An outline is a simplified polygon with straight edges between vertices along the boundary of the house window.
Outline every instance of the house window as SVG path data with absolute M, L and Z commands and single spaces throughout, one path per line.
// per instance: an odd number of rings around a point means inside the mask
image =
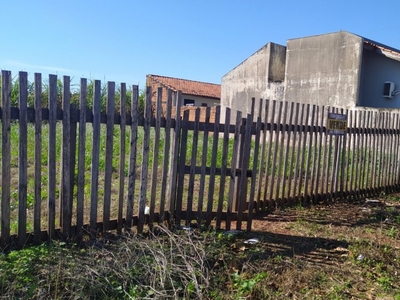
M 184 99 L 184 106 L 194 106 L 195 104 L 195 100 L 189 99 Z

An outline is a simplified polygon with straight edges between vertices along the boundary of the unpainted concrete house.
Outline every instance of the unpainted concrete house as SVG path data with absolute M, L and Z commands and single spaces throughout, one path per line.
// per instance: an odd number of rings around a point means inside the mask
M 395 49 L 360 36 L 344 31 L 334 33 L 287 40 L 287 46 L 268 43 L 239 65 L 222 77 L 221 98 L 221 105 L 231 107 L 233 111 L 237 110 L 249 112 L 251 97 L 275 100 L 283 100 L 321 105 L 328 105 L 343 108 L 352 108 L 358 106 L 381 108 L 400 108 L 400 50 Z

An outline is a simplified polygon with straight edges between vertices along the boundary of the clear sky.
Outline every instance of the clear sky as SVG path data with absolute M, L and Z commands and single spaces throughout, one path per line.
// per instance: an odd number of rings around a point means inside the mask
M 31 0 L 7 1 L 3 0 L 1 4 L 0 68 L 16 75 L 18 71 L 27 71 L 31 75 L 37 71 L 47 78 L 48 74 L 69 75 L 76 81 L 81 77 L 145 86 L 145 74 L 154 74 L 215 83 L 221 83 L 221 77 L 267 43 L 272 42 L 284 45 L 289 39 L 346 30 L 400 50 L 400 0 L 365 1 L 339 0 L 332 1 L 298 0 L 275 1 L 261 0 L 143 0 L 106 1 L 100 0 Z

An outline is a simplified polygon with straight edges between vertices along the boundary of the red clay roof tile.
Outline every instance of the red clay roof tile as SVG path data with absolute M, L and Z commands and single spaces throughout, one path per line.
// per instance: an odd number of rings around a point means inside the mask
M 221 95 L 221 85 L 217 84 L 202 82 L 183 79 L 169 77 L 149 74 L 150 75 L 146 75 L 162 85 L 175 91 L 181 90 L 183 94 L 187 94 L 192 95 L 220 99 Z

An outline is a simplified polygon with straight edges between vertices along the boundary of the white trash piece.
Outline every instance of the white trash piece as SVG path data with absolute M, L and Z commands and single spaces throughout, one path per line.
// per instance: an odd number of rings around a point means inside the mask
M 254 244 L 259 243 L 259 239 L 257 238 L 253 238 L 249 239 L 243 242 L 246 244 Z

